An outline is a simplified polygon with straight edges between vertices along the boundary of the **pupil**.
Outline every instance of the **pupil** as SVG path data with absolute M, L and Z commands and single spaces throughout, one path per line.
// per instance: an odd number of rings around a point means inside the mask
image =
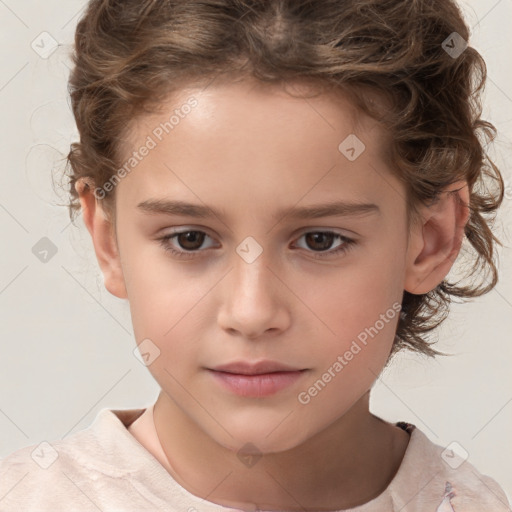
M 199 247 L 202 243 L 201 236 L 202 235 L 198 233 L 200 232 L 192 231 L 189 232 L 181 233 L 180 236 L 185 238 L 185 244 L 184 242 L 183 244 L 181 240 L 179 240 L 181 246 L 186 249 L 190 250 L 195 249 L 198 247 L 194 247 L 194 244 L 197 244 L 197 237 L 199 236 L 200 240 Z M 192 246 L 187 246 L 188 243 L 191 243 Z
M 320 241 L 320 243 L 323 237 L 327 240 L 322 244 L 322 247 L 315 247 L 318 249 L 325 250 L 329 249 L 330 246 L 332 242 L 333 234 L 323 233 L 313 233 L 315 234 L 310 234 L 306 235 L 308 239 L 308 245 L 309 243 L 309 239 L 313 238 L 314 242 Z

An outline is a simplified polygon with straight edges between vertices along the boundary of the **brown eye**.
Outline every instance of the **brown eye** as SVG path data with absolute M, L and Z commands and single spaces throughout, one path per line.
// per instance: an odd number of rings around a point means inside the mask
M 201 248 L 205 240 L 205 237 L 210 238 L 206 233 L 196 230 L 187 230 L 166 235 L 158 240 L 166 252 L 179 258 L 192 258 L 203 253 L 205 248 Z
M 335 232 L 327 231 L 311 231 L 303 234 L 300 239 L 304 238 L 307 246 L 302 248 L 315 258 L 323 258 L 327 257 L 340 256 L 356 245 L 356 241 Z M 185 230 L 180 232 L 176 232 L 166 235 L 159 239 L 160 243 L 165 251 L 178 258 L 191 258 L 204 256 L 205 250 L 213 247 L 211 246 L 202 247 L 206 238 L 212 238 L 204 232 L 197 230 Z M 339 243 L 333 247 L 333 242 L 339 239 Z
M 335 232 L 327 231 L 311 231 L 303 234 L 299 239 L 305 238 L 304 239 L 306 247 L 303 248 L 316 259 L 337 256 L 341 256 L 356 245 L 356 241 Z M 341 242 L 333 247 L 333 243 L 336 239 Z
M 322 232 L 313 232 L 305 234 L 305 239 L 307 244 L 309 248 L 318 250 L 319 251 L 329 250 L 335 237 L 334 233 Z
M 182 249 L 191 251 L 199 249 L 202 245 L 204 241 L 205 233 L 197 231 L 188 231 L 176 234 L 175 238 Z

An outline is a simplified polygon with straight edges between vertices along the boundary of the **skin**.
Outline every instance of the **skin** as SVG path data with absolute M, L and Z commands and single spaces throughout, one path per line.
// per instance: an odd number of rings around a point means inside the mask
M 159 113 L 135 119 L 122 149 L 127 153 L 141 146 L 153 129 L 193 95 L 199 103 L 116 187 L 116 231 L 89 189 L 78 183 L 84 221 L 90 233 L 107 290 L 117 297 L 129 300 L 136 342 L 150 338 L 161 354 L 147 367 L 162 389 L 154 408 L 155 427 L 169 462 L 165 467 L 185 489 L 214 503 L 249 510 L 332 510 L 359 506 L 383 492 L 399 468 L 409 440 L 409 434 L 369 412 L 369 392 L 389 357 L 398 320 L 397 313 L 309 404 L 301 404 L 296 397 L 315 383 L 362 332 L 402 299 L 403 290 L 424 294 L 437 286 L 447 274 L 458 254 L 469 210 L 446 192 L 434 206 L 422 208 L 421 222 L 413 226 L 407 241 L 405 190 L 382 161 L 388 134 L 374 121 L 359 114 L 341 94 L 327 93 L 306 100 L 289 96 L 282 86 L 265 86 L 249 80 L 180 90 Z M 220 387 L 205 368 L 237 360 L 271 359 L 306 370 L 296 383 L 264 399 L 238 396 Z M 334 200 L 370 202 L 379 205 L 380 214 L 310 219 L 272 218 L 279 208 L 323 203 Z M 137 203 L 150 198 L 172 198 L 222 209 L 226 218 L 197 218 L 137 212 Z M 166 252 L 158 239 L 174 229 L 206 232 L 206 236 L 189 245 L 183 236 L 168 242 L 177 250 L 196 250 L 192 258 L 179 259 Z M 328 255 L 345 242 L 336 238 L 326 245 L 302 235 L 329 229 L 358 242 L 343 254 Z M 356 134 L 367 148 L 355 161 L 349 161 L 337 147 L 350 134 Z M 248 264 L 235 250 L 250 235 L 264 249 L 259 258 Z M 248 442 L 256 446 L 261 458 L 249 468 L 236 454 Z M 456 191 L 466 206 L 470 200 L 466 182 L 456 182 L 445 191 Z

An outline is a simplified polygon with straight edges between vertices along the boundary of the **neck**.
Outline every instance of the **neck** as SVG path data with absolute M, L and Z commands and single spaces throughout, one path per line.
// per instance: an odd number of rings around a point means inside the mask
M 257 508 L 268 510 L 336 510 L 358 506 L 378 496 L 389 484 L 399 467 L 409 440 L 407 433 L 369 413 L 369 392 L 356 402 L 346 414 L 301 444 L 287 451 L 259 454 L 252 464 L 241 464 L 239 454 L 219 444 L 186 415 L 165 393 L 161 392 L 154 407 L 155 428 L 168 462 L 166 469 L 180 485 L 195 495 L 224 506 L 252 510 Z

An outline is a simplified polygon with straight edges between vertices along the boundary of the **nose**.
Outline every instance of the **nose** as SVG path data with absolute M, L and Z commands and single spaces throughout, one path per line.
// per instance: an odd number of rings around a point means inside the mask
M 292 298 L 290 293 L 277 276 L 278 272 L 270 267 L 264 252 L 251 264 L 235 254 L 232 270 L 222 284 L 221 293 L 221 304 L 218 315 L 219 326 L 230 333 L 250 339 L 255 339 L 267 334 L 275 335 L 287 329 L 290 323 L 290 316 L 289 303 Z

